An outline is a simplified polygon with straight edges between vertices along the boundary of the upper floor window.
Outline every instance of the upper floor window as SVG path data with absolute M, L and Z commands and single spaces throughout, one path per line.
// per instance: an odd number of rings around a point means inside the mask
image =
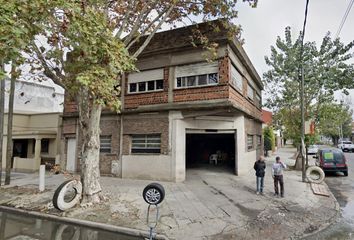
M 239 90 L 242 91 L 243 89 L 243 78 L 239 71 L 232 65 L 231 66 L 231 84 Z
M 260 94 L 256 93 L 256 101 L 257 107 L 261 107 L 262 103 Z
M 212 73 L 208 74 L 198 75 L 182 77 L 177 77 L 177 88 L 190 87 L 200 86 L 209 85 L 214 85 L 218 83 L 218 74 L 216 73 Z
M 207 63 L 209 62 L 202 62 L 204 63 L 191 64 L 187 65 L 177 66 L 175 74 L 176 78 L 176 82 L 175 87 L 178 88 L 183 88 L 203 86 L 214 85 L 218 84 L 219 80 L 218 71 L 218 62 Z
M 160 91 L 164 89 L 164 77 L 163 70 L 162 68 L 160 69 L 148 70 L 139 72 L 137 73 L 132 73 L 128 75 L 128 93 L 139 93 L 156 91 Z
M 129 86 L 129 93 L 146 92 L 161 90 L 163 90 L 163 80 L 155 80 L 151 81 L 147 81 L 136 83 L 130 83 Z
M 254 100 L 254 90 L 248 83 L 247 90 L 247 95 L 249 99 Z

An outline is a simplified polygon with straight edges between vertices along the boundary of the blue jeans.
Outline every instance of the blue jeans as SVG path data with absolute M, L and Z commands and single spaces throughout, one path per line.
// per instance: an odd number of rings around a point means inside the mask
M 256 177 L 257 188 L 257 192 L 263 193 L 264 183 L 264 177 Z

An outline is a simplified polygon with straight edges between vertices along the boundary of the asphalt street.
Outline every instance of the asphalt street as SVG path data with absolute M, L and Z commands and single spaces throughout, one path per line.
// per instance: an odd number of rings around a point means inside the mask
M 341 240 L 345 240 L 354 239 L 354 153 L 345 153 L 346 159 L 349 167 L 348 171 L 349 173 L 347 178 L 341 173 L 327 174 L 325 181 L 334 195 L 338 201 L 341 208 L 341 218 L 339 218 L 337 222 L 325 230 L 308 239 Z

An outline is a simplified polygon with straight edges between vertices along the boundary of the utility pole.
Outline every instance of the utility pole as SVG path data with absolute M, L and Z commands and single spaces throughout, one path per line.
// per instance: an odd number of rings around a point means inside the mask
M 304 148 L 305 146 L 305 119 L 304 98 L 304 90 L 305 88 L 304 83 L 304 79 L 303 58 L 303 52 L 304 40 L 306 24 L 307 19 L 308 9 L 309 0 L 306 0 L 305 16 L 304 21 L 302 34 L 301 38 L 300 59 L 300 72 L 301 70 L 300 76 L 301 74 L 300 83 L 300 89 L 301 109 L 301 145 L 302 165 L 302 181 L 305 182 L 306 180 L 305 158 L 306 153 Z
M 4 127 L 4 117 L 5 99 L 5 77 L 4 79 L 0 79 L 0 185 L 1 187 L 2 175 L 2 163 L 3 150 L 3 145 L 4 131 L 3 133 Z M 0 65 L 1 71 L 4 71 L 4 65 L 2 60 L 0 60 Z
M 14 97 L 15 84 L 16 76 L 16 68 L 14 64 L 12 64 L 11 68 L 10 89 L 9 100 L 8 113 L 7 144 L 6 164 L 5 181 L 5 185 L 9 185 L 10 183 L 11 167 L 13 152 L 12 128 L 13 122 L 13 117 Z

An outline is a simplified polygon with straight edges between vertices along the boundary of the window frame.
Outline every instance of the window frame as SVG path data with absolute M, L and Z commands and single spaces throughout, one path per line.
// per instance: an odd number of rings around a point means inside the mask
M 248 82 L 247 87 L 247 98 L 251 100 L 252 101 L 254 101 L 254 98 L 255 90 Z
M 203 87 L 214 86 L 218 85 L 220 80 L 219 75 L 220 74 L 216 72 L 214 73 L 210 73 L 194 75 L 185 76 L 177 77 L 175 79 L 175 89 L 181 89 L 196 88 Z M 199 77 L 201 76 L 205 76 L 206 74 L 206 83 L 204 84 L 199 84 Z M 216 74 L 217 80 L 217 82 L 210 83 L 210 75 L 213 75 Z M 188 86 L 188 79 L 190 78 L 193 77 L 195 78 L 194 83 L 196 84 Z M 181 86 L 178 86 L 178 81 L 182 82 L 181 83 Z
M 247 150 L 251 150 L 254 149 L 254 135 L 250 134 L 247 134 Z M 249 141 L 251 138 L 252 142 L 252 146 L 251 146 Z
M 244 77 L 242 73 L 232 64 L 231 65 L 231 85 L 236 89 L 242 92 L 243 90 L 243 81 Z M 241 77 L 239 82 L 237 81 L 236 76 L 234 76 L 233 72 L 235 72 Z M 239 87 L 237 83 L 239 83 L 240 86 Z M 236 78 L 236 82 L 235 80 Z
M 140 81 L 138 82 L 128 83 L 128 94 L 139 94 L 144 93 L 159 92 L 164 91 L 164 79 L 158 79 L 154 80 Z M 154 90 L 148 90 L 148 83 L 153 81 L 154 83 Z M 145 85 L 145 90 L 143 91 L 139 91 L 139 84 L 141 84 L 144 83 Z M 157 89 L 157 85 L 158 87 L 157 81 L 162 81 L 162 88 Z M 134 92 L 131 91 L 131 85 L 135 85 L 135 87 L 136 91 Z
M 110 154 L 112 151 L 112 135 L 100 135 L 100 154 Z M 107 138 L 103 140 L 109 140 L 109 142 L 107 143 L 103 143 L 105 144 L 109 144 L 109 147 L 105 146 L 106 147 L 102 147 L 102 142 L 103 138 Z
M 152 134 L 132 134 L 131 137 L 131 147 L 130 152 L 133 154 L 161 154 L 161 142 L 162 144 L 161 138 L 161 134 L 157 134 L 156 133 Z M 154 146 L 155 144 L 155 147 L 151 147 Z

